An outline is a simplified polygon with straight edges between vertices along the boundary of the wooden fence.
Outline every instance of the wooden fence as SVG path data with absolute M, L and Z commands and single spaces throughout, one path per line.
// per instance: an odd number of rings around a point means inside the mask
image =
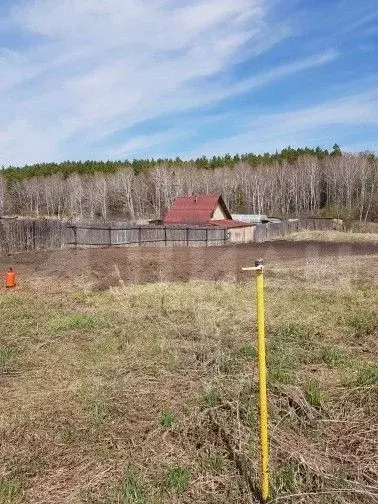
M 0 219 L 0 253 L 5 254 L 35 250 L 43 250 L 65 248 L 69 247 L 80 248 L 118 246 L 126 247 L 137 246 L 171 247 L 182 246 L 217 246 L 224 245 L 230 242 L 228 230 L 214 227 L 194 227 L 138 225 L 131 223 L 120 222 L 102 223 L 65 223 L 57 220 L 43 219 L 38 220 L 24 219 Z M 253 242 L 261 242 L 281 238 L 293 232 L 308 230 L 320 230 L 341 229 L 341 225 L 332 219 L 304 219 L 293 221 L 284 221 L 277 223 L 259 224 L 254 227 Z
M 123 224 L 112 223 L 111 225 L 89 225 L 81 224 L 68 226 L 68 245 L 75 248 L 80 247 L 129 246 L 149 246 L 162 247 L 193 246 L 219 246 L 228 243 L 228 233 L 226 229 L 196 227 L 150 226 L 127 227 Z
M 281 238 L 285 238 L 285 236 L 293 232 L 322 230 L 342 230 L 342 222 L 332 219 L 314 219 L 307 219 L 283 221 L 276 223 L 259 224 L 255 227 L 254 234 L 254 242 L 263 242 Z
M 67 248 L 67 225 L 57 220 L 48 220 L 40 219 L 36 220 L 24 219 L 0 219 L 0 253 L 5 254 L 36 250 Z

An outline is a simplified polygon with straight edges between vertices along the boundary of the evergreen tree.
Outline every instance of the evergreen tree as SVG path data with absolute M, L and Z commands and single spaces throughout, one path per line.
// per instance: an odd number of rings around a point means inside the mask
M 332 150 L 331 155 L 336 156 L 341 156 L 342 154 L 340 147 L 336 142 L 333 146 L 333 152 Z

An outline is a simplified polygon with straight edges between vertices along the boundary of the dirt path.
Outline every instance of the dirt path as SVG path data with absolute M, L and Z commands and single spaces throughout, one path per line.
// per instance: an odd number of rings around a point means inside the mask
M 241 268 L 252 264 L 256 258 L 263 257 L 267 265 L 278 267 L 288 262 L 300 266 L 317 263 L 321 265 L 322 259 L 333 257 L 337 260 L 346 256 L 362 256 L 378 254 L 378 248 L 375 244 L 361 243 L 342 244 L 327 242 L 307 242 L 275 241 L 266 243 L 223 247 L 179 248 L 115 248 L 34 252 L 0 257 L 0 271 L 2 275 L 10 265 L 16 269 L 20 285 L 44 282 L 48 284 L 52 282 L 56 285 L 70 284 L 100 290 L 125 282 L 186 281 L 192 278 L 233 281 L 245 278 Z

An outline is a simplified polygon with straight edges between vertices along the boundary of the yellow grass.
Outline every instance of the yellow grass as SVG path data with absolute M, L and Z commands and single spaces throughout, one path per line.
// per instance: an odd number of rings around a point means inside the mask
M 105 292 L 87 293 L 78 291 L 61 293 L 3 292 L 0 296 L 1 317 L 0 322 L 0 504 L 84 504 L 241 503 L 257 502 L 259 465 L 254 292 L 247 274 L 243 283 L 201 282 L 128 285 Z M 299 503 L 370 503 L 378 501 L 377 476 L 377 385 L 377 290 L 374 282 L 376 258 L 363 257 L 322 260 L 322 266 L 300 269 L 286 265 L 266 272 L 266 312 L 268 340 L 269 410 L 271 449 L 271 480 L 272 502 Z
M 310 240 L 317 241 L 337 242 L 356 243 L 358 242 L 363 243 L 378 243 L 378 234 L 374 233 L 345 232 L 340 231 L 302 231 L 304 232 L 293 233 L 287 236 L 286 239 L 296 241 Z

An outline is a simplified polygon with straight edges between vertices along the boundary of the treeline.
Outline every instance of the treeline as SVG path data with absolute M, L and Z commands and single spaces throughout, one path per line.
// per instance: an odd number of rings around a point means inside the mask
M 131 168 L 136 175 L 142 172 L 153 170 L 157 167 L 163 165 L 169 167 L 193 167 L 205 169 L 213 169 L 221 167 L 233 167 L 242 162 L 251 166 L 270 165 L 277 163 L 286 162 L 293 163 L 299 158 L 305 156 L 314 156 L 320 159 L 330 156 L 341 155 L 341 151 L 339 146 L 335 144 L 332 151 L 318 147 L 314 149 L 309 147 L 294 149 L 289 147 L 273 154 L 267 153 L 261 154 L 247 153 L 241 155 L 237 154 L 233 156 L 229 154 L 222 156 L 214 156 L 210 158 L 203 156 L 196 159 L 187 161 L 181 160 L 178 156 L 174 159 L 169 158 L 163 159 L 139 159 L 120 161 L 66 161 L 59 163 L 44 163 L 29 165 L 18 167 L 11 166 L 3 170 L 3 175 L 8 181 L 19 180 L 26 178 L 52 176 L 50 175 L 61 174 L 66 177 L 73 173 L 84 174 L 92 174 L 97 172 L 106 173 L 113 173 L 117 171 L 121 168 Z
M 15 176 L 15 167 L 0 173 L 0 215 L 9 214 L 79 219 L 105 219 L 116 218 L 129 219 L 160 218 L 178 195 L 217 193 L 222 194 L 232 212 L 249 213 L 263 213 L 273 216 L 288 217 L 311 216 L 338 217 L 349 220 L 370 220 L 378 217 L 378 160 L 371 154 L 343 154 L 336 147 L 329 153 L 325 151 L 301 152 L 289 148 L 282 151 L 278 156 L 292 154 L 290 159 L 273 159 L 277 155 L 263 156 L 266 160 L 257 164 L 248 162 L 242 157 L 227 164 L 225 155 L 217 166 L 199 166 L 196 161 L 186 162 L 162 160 L 139 170 L 131 163 L 110 163 L 111 169 L 87 171 L 88 167 L 82 170 L 44 172 L 36 171 L 34 175 Z M 64 166 L 80 166 L 85 163 L 70 163 Z M 109 163 L 94 163 L 93 167 L 104 166 Z M 57 164 L 40 166 L 62 166 Z M 20 171 L 29 169 L 24 167 Z

